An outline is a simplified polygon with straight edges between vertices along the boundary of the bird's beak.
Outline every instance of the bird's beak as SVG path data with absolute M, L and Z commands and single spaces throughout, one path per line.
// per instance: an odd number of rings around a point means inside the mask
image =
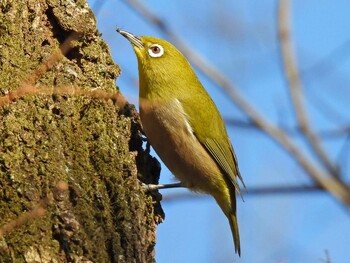
M 141 49 L 144 48 L 144 45 L 139 37 L 136 36 L 131 33 L 128 32 L 120 29 L 121 28 L 117 28 L 116 31 L 126 38 L 128 40 L 129 40 L 132 45 L 137 47 Z

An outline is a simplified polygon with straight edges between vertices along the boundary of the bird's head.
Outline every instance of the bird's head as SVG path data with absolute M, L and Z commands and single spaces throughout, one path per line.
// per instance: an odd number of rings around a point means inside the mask
M 139 37 L 133 34 L 122 30 L 117 28 L 117 31 L 127 39 L 131 43 L 133 47 L 139 62 L 147 66 L 151 66 L 156 65 L 159 67 L 165 67 L 169 64 L 181 62 L 182 59 L 186 60 L 177 48 L 165 40 L 149 36 L 143 36 Z
M 149 36 L 143 36 L 139 37 L 131 33 L 118 29 L 116 30 L 128 40 L 132 45 L 138 60 L 140 91 L 140 97 L 146 98 L 155 97 L 167 98 L 173 96 L 177 93 L 191 93 L 191 87 L 196 87 L 196 85 L 201 85 L 196 75 L 191 66 L 183 54 L 173 45 L 165 40 Z
M 127 39 L 132 45 L 138 60 L 139 67 L 140 83 L 145 78 L 149 80 L 151 79 L 155 81 L 161 79 L 165 79 L 167 82 L 174 78 L 181 78 L 186 79 L 190 74 L 192 78 L 194 73 L 188 61 L 178 49 L 170 43 L 165 40 L 149 36 L 143 36 L 139 37 L 131 33 L 118 29 L 116 30 Z

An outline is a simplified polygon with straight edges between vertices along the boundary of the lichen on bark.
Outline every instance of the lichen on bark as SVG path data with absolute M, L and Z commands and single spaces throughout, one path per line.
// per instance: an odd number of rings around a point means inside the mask
M 32 211 L 46 200 L 43 215 L 32 217 L 0 236 L 0 262 L 154 262 L 156 216 L 163 216 L 159 203 L 154 213 L 154 200 L 140 189 L 139 178 L 156 184 L 159 174 L 159 163 L 142 150 L 142 142 L 139 137 L 140 126 L 137 114 L 131 105 L 121 105 L 113 94 L 120 94 L 114 82 L 120 73 L 119 67 L 113 63 L 107 46 L 102 40 L 96 28 L 95 18 L 85 1 L 23 0 L 19 1 L 0 1 L 0 68 L 0 117 L 0 226 L 16 220 L 25 213 Z M 70 50 L 65 54 L 58 53 L 60 47 L 72 33 L 80 36 L 71 42 Z M 63 182 L 68 186 L 67 190 L 57 193 L 57 185 Z M 60 54 L 53 64 L 48 58 L 55 53 Z M 105 93 L 90 93 L 91 89 Z M 25 86 L 24 92 L 15 92 Z

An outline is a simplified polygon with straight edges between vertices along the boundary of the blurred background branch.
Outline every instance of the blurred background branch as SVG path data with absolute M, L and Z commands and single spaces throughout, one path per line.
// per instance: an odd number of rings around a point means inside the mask
M 290 0 L 279 0 L 278 16 L 279 20 L 278 25 L 279 25 L 278 30 L 281 49 L 281 56 L 283 61 L 284 69 L 289 85 L 289 89 L 299 127 L 302 132 L 305 136 L 310 146 L 310 147 L 332 175 L 336 177 L 339 177 L 337 169 L 333 165 L 315 133 L 312 131 L 311 126 L 306 109 L 304 106 L 304 98 L 301 81 L 299 75 L 299 73 L 293 47 L 290 26 L 291 2 Z
M 346 136 L 350 135 L 350 124 L 348 124 L 331 129 L 327 130 L 321 130 L 316 133 L 317 137 L 327 140 L 328 139 L 337 139 L 337 138 Z M 227 126 L 231 126 L 237 128 L 247 129 L 260 131 L 262 130 L 257 129 L 258 127 L 252 122 L 248 120 L 241 119 L 235 118 L 224 118 L 224 120 Z M 294 127 L 282 127 L 285 133 L 286 133 L 290 136 L 299 136 L 301 132 L 300 128 Z
M 289 186 L 283 185 L 275 185 L 277 186 L 257 187 L 250 187 L 248 191 L 244 193 L 244 196 L 263 196 L 274 195 L 307 194 L 312 194 L 321 193 L 325 191 L 322 187 L 315 185 L 308 186 L 306 185 L 293 185 Z M 184 200 L 188 200 L 194 198 L 206 198 L 209 196 L 203 195 L 198 195 L 194 193 L 188 192 L 176 192 L 178 193 L 163 194 L 163 201 L 171 201 Z

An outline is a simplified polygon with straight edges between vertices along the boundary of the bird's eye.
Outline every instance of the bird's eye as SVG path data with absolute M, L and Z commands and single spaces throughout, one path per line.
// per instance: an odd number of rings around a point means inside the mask
M 154 44 L 149 47 L 148 52 L 151 57 L 160 57 L 164 54 L 164 50 L 162 46 L 158 44 Z

